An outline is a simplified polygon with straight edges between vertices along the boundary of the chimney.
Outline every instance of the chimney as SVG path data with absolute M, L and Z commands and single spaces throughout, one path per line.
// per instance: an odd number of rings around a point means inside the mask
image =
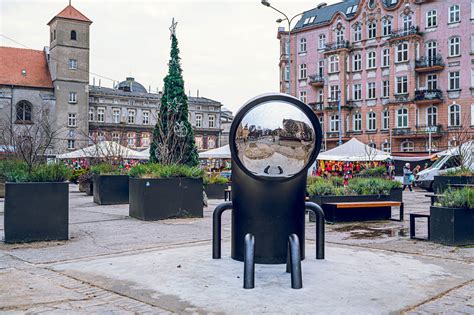
M 197 96 L 199 99 L 199 88 L 197 91 Z
M 95 86 L 95 77 L 93 77 L 93 86 Z
M 320 9 L 327 6 L 327 3 L 323 2 L 324 3 L 320 3 L 317 7 L 317 9 Z
M 101 87 L 101 79 L 99 77 L 99 90 Z

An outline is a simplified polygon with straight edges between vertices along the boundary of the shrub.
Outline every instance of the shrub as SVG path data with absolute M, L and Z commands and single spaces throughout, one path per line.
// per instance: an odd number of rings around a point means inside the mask
M 72 174 L 72 170 L 68 168 L 65 164 L 61 163 L 42 164 L 35 166 L 29 171 L 27 164 L 23 162 L 9 160 L 11 161 L 2 161 L 0 164 L 0 176 L 8 182 L 63 182 L 69 179 Z
M 82 169 L 74 169 L 72 172 L 72 174 L 69 180 L 71 181 L 69 182 L 76 183 L 77 185 L 79 177 L 89 172 L 89 170 L 88 169 L 84 169 L 80 168 Z
M 205 186 L 206 185 L 211 184 L 225 184 L 229 183 L 229 179 L 225 177 L 221 176 L 206 176 L 203 178 Z
M 90 181 L 94 180 L 93 179 L 93 173 L 90 171 L 86 172 L 88 173 L 82 174 L 82 175 L 78 177 L 78 183 L 82 183 Z
M 348 191 L 357 195 L 369 195 L 373 194 L 378 195 L 389 195 L 391 189 L 395 188 L 399 188 L 402 186 L 399 182 L 381 178 L 355 178 L 349 181 L 349 184 L 347 188 Z
M 174 164 L 170 165 L 164 165 L 153 163 L 143 164 L 136 165 L 131 168 L 129 173 L 131 177 L 144 178 L 161 178 L 182 177 L 199 178 L 203 177 L 203 171 L 198 167 L 192 167 L 185 165 L 178 165 Z
M 124 168 L 120 168 L 119 166 L 107 163 L 101 163 L 91 167 L 91 170 L 93 174 L 98 175 L 125 175 L 129 172 Z
M 342 177 L 332 176 L 331 178 L 330 176 L 330 181 L 334 186 L 338 187 L 342 187 L 344 186 L 343 181 L 344 183 L 344 179 Z
M 332 183 L 321 178 L 319 180 L 315 180 L 307 187 L 307 191 L 310 197 L 314 196 L 329 195 L 335 195 L 336 193 L 336 189 Z
M 449 170 L 444 174 L 447 176 L 474 176 L 474 171 L 470 170 L 469 168 L 463 167 L 462 168 L 454 170 Z
M 359 174 L 362 177 L 384 177 L 387 172 L 386 167 L 382 166 L 380 166 L 378 167 L 370 168 L 362 170 Z
M 465 208 L 474 209 L 474 188 L 465 187 L 461 189 L 450 190 L 446 191 L 444 195 L 440 198 L 440 202 L 441 206 L 451 208 Z

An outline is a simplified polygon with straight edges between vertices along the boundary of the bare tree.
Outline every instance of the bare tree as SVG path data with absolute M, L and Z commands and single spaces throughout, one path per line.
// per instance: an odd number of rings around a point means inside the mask
M 474 146 L 473 142 L 474 138 L 474 133 L 471 129 L 469 119 L 468 121 L 468 116 L 463 116 L 460 126 L 452 129 L 448 133 L 448 141 L 452 141 L 456 147 L 454 151 L 455 155 L 457 159 L 457 164 L 461 165 L 461 169 L 468 167 L 474 162 Z

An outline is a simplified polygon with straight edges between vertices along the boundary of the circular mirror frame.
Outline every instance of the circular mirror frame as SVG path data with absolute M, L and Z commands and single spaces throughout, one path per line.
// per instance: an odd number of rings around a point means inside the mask
M 316 159 L 321 148 L 322 132 L 319 121 L 315 114 L 310 107 L 296 98 L 287 94 L 277 93 L 270 94 L 264 94 L 251 100 L 242 107 L 237 114 L 231 126 L 229 137 L 229 141 L 232 160 L 232 163 L 236 163 L 248 176 L 260 181 L 277 181 L 282 182 L 290 180 L 298 176 L 304 172 L 306 172 Z M 235 139 L 238 127 L 245 116 L 249 111 L 261 104 L 270 102 L 272 101 L 279 101 L 288 103 L 296 107 L 304 113 L 310 121 L 315 133 L 315 146 L 305 166 L 297 173 L 290 177 L 278 177 L 268 176 L 270 177 L 259 176 L 249 171 L 239 159 L 237 147 Z

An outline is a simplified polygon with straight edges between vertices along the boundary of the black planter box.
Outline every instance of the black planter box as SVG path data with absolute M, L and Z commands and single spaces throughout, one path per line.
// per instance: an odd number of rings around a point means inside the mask
M 57 183 L 6 183 L 4 218 L 5 243 L 11 243 L 56 240 L 68 240 L 68 222 L 69 208 L 68 183 L 59 182 Z
M 316 203 L 322 207 L 327 221 L 336 222 L 370 221 L 371 220 L 387 220 L 391 218 L 391 210 L 389 207 L 373 208 L 365 208 L 337 209 L 331 206 L 325 204 L 329 203 L 346 202 L 386 201 L 398 201 L 402 202 L 402 188 L 391 189 L 390 195 L 367 195 L 345 196 L 314 196 L 310 198 L 310 201 Z M 309 220 L 314 223 L 315 220 L 314 214 L 310 212 L 309 215 Z
M 441 193 L 448 189 L 449 185 L 454 184 L 474 184 L 474 176 L 434 176 L 433 187 L 433 191 L 436 193 Z
M 210 199 L 224 199 L 224 191 L 232 184 L 229 183 L 225 184 L 207 184 L 204 189 L 209 200 Z
M 431 206 L 430 211 L 430 240 L 437 243 L 454 246 L 469 245 L 474 245 L 474 209 L 467 209 L 451 208 Z
M 93 188 L 93 201 L 100 205 L 125 204 L 129 203 L 129 175 L 94 175 Z
M 130 178 L 130 198 L 129 215 L 140 220 L 150 221 L 174 218 L 203 217 L 203 184 L 202 179 L 186 178 L 168 178 L 152 179 Z

